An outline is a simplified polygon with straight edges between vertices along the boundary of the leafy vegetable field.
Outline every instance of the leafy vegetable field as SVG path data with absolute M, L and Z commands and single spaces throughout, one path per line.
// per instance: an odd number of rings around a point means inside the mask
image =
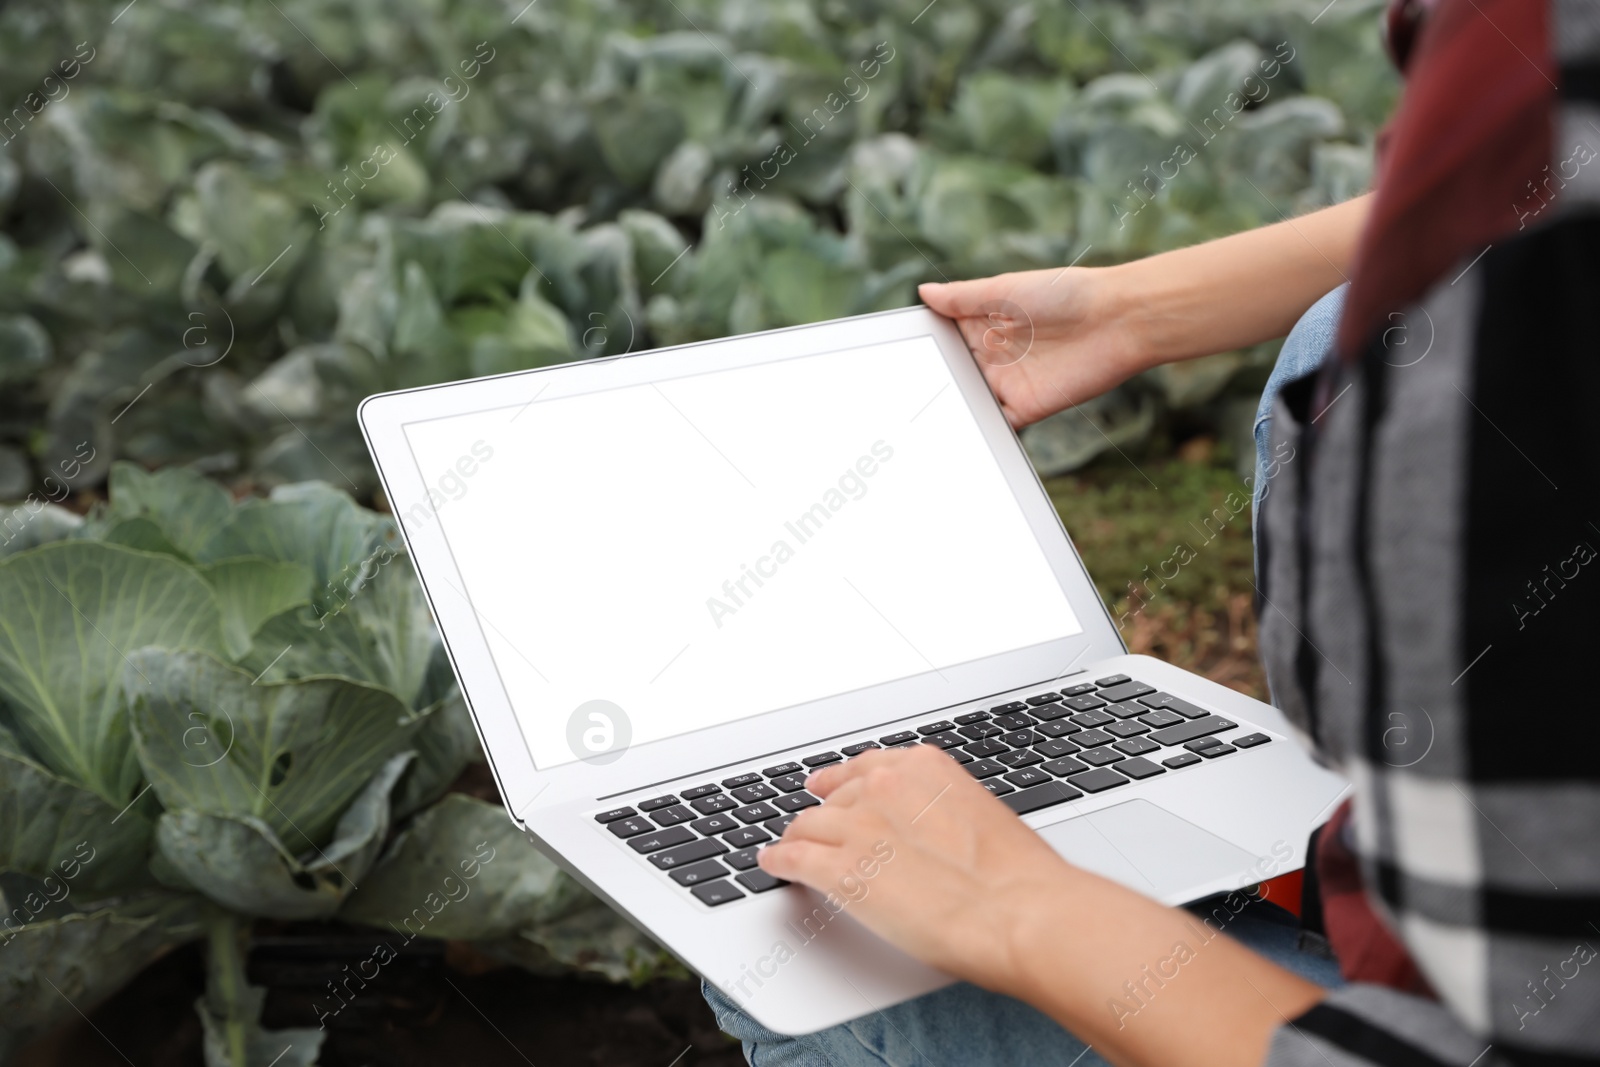
M 0 602 L 0 1057 L 120 988 L 174 945 L 205 944 L 205 992 L 195 1005 L 207 1064 L 252 1067 L 315 1063 L 324 1030 L 275 1024 L 268 990 L 247 980 L 252 933 L 308 921 L 373 932 L 374 951 L 352 965 L 375 982 L 399 943 L 471 942 L 474 957 L 634 983 L 682 969 L 525 845 L 492 798 L 461 789 L 478 746 L 354 423 L 366 394 L 906 305 L 919 282 L 1073 263 L 1107 264 L 1221 235 L 1351 196 L 1369 181 L 1372 139 L 1396 91 L 1377 33 L 1379 0 L 1143 0 L 673 0 L 55 0 L 0 6 L 0 501 Z M 1248 517 L 1227 504 L 1271 345 L 1155 371 L 1024 435 L 1129 641 L 1259 694 L 1248 602 Z M 306 1003 L 325 1026 L 354 1000 L 333 982 Z M 1152 597 L 1146 571 L 1171 572 L 1177 544 L 1213 533 Z

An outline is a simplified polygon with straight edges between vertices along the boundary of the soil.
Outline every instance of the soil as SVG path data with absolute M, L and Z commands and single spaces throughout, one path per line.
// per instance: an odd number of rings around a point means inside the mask
M 720 1032 L 695 982 L 662 979 L 636 989 L 572 977 L 540 977 L 510 966 L 479 974 L 483 960 L 441 942 L 404 952 L 366 992 L 329 1021 L 319 1063 L 324 1067 L 436 1067 L 460 1064 L 475 1067 L 608 1067 L 612 1065 L 737 1067 L 745 1062 L 737 1043 Z M 204 989 L 203 953 L 197 942 L 166 955 L 126 988 L 82 1018 L 46 1036 L 20 1054 L 16 1067 L 196 1067 L 203 1063 L 201 1027 L 193 1005 Z M 268 1028 L 317 1027 L 316 992 L 344 963 L 370 952 L 371 934 L 333 925 L 302 924 L 286 935 L 258 939 L 251 953 L 250 980 L 270 987 L 263 1020 Z

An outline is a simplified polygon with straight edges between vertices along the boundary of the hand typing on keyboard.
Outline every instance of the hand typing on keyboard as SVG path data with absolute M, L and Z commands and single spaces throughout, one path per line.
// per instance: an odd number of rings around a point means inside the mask
M 934 746 L 916 745 L 866 755 L 810 775 L 806 788 L 825 803 L 799 813 L 779 841 L 761 851 L 758 863 L 770 874 L 828 892 L 860 880 L 859 862 L 873 858 L 884 841 L 893 849 L 891 861 L 882 864 L 865 894 L 848 905 L 851 914 L 882 936 L 933 965 L 992 988 L 1004 988 L 1015 972 L 1014 909 L 1006 903 L 1008 897 L 1061 896 L 1063 883 L 1087 876 L 1073 870 L 1030 828 L 959 765 Z
M 1220 936 L 1185 962 L 1182 995 L 1156 996 L 1141 1012 L 1141 1025 L 1120 1028 L 1106 1005 L 1124 994 L 1123 984 L 1156 961 L 1172 957 L 1175 944 L 1195 942 L 1194 918 L 1065 862 L 1003 801 L 935 746 L 914 745 L 866 754 L 810 775 L 805 788 L 824 802 L 796 814 L 779 841 L 760 850 L 757 862 L 768 874 L 848 899 L 847 912 L 886 940 L 944 972 L 1028 1002 L 1119 1062 L 1258 1063 L 1275 1028 L 1320 1000 L 1325 990 Z M 875 867 L 866 892 L 842 892 L 861 881 L 860 862 L 893 855 Z M 1195 1044 L 1193 1034 L 1215 1039 Z

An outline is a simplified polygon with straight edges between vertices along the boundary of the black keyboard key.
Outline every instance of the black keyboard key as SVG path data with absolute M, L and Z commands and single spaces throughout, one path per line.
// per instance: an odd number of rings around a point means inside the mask
M 600 813 L 595 816 L 596 821 L 603 824 L 607 824 L 622 819 L 634 816 L 638 814 L 633 807 L 624 806 Z
M 627 842 L 634 850 L 642 854 L 647 854 L 696 840 L 695 836 L 687 827 L 679 826 L 632 838 Z
M 955 724 L 945 720 L 942 720 L 932 723 L 917 727 L 916 732 L 925 737 L 930 735 L 952 730 Z
M 1116 674 L 1096 680 L 1095 685 L 1102 687 L 1107 687 L 1119 685 L 1130 681 L 1129 675 L 1121 674 Z
M 1143 683 L 1135 681 L 1126 681 L 1120 684 L 1100 689 L 1096 695 L 1107 702 L 1115 703 L 1136 698 L 1155 692 L 1154 688 Z
M 651 854 L 649 858 L 650 862 L 660 869 L 665 870 L 681 867 L 727 852 L 727 848 L 721 841 L 714 838 L 702 838 L 684 844 Z
M 773 806 L 787 813 L 796 813 L 807 807 L 818 805 L 822 802 L 809 793 L 803 791 L 779 797 L 773 801 Z M 759 820 L 746 818 L 746 822 L 752 823 Z
M 761 825 L 775 837 L 781 837 L 784 831 L 796 816 L 792 813 L 768 820 Z
M 878 749 L 881 747 L 878 742 L 869 740 L 845 746 L 840 750 L 845 757 L 853 757 L 868 751 Z
M 733 815 L 747 825 L 763 821 L 777 816 L 778 812 L 770 805 L 763 803 L 757 803 L 735 809 Z
M 1119 738 L 1128 738 L 1150 733 L 1150 727 L 1134 721 L 1120 721 L 1106 725 L 1103 731 Z
M 789 775 L 802 770 L 801 764 L 793 762 L 787 762 L 782 764 L 766 768 L 762 772 L 764 776 L 770 779 Z
M 1061 703 L 1068 708 L 1074 711 L 1082 712 L 1104 707 L 1107 702 L 1094 695 L 1087 694 L 1064 699 Z
M 994 756 L 1009 751 L 1008 747 L 994 739 L 986 739 L 966 745 L 963 750 L 976 757 L 982 758 Z
M 1083 796 L 1081 792 L 1060 782 L 1053 781 L 1002 797 L 1002 801 L 1016 813 L 1022 815 Z
M 758 849 L 754 847 L 749 847 L 730 853 L 722 858 L 722 862 L 737 871 L 746 870 L 756 867 Z
M 1020 789 L 1023 789 L 1048 782 L 1053 781 L 1052 776 L 1047 772 L 1039 768 L 1027 768 L 1006 773 L 1005 779 Z
M 1162 693 L 1156 693 L 1150 696 L 1141 697 L 1138 702 L 1154 709 L 1162 709 L 1176 712 L 1186 718 L 1197 719 L 1210 714 L 1207 710 L 1170 694 Z
M 811 755 L 803 758 L 801 762 L 807 767 L 815 768 L 839 761 L 843 758 L 839 753 L 830 751 Z
M 722 792 L 722 786 L 712 783 L 680 791 L 680 795 L 683 800 L 690 801 L 717 793 Z
M 738 787 L 731 790 L 731 796 L 742 803 L 748 804 L 769 799 L 780 794 L 778 790 L 764 782 L 759 781 L 753 784 Z
M 1112 747 L 1130 756 L 1141 756 L 1147 753 L 1158 751 L 1160 746 L 1146 737 L 1133 737 L 1116 742 Z
M 1162 760 L 1163 765 L 1172 769 L 1177 769 L 1193 765 L 1202 762 L 1199 756 L 1189 752 L 1183 752 Z
M 760 893 L 790 884 L 789 882 L 777 878 L 758 868 L 737 875 L 735 880 L 753 893 Z
M 1097 748 L 1079 754 L 1077 758 L 1089 765 L 1098 767 L 1124 759 L 1124 755 L 1113 748 Z
M 1033 746 L 1034 751 L 1047 758 L 1053 758 L 1072 754 L 1079 751 L 1078 746 L 1071 742 L 1061 739 L 1056 738 L 1043 741 Z
M 884 746 L 889 747 L 917 740 L 917 734 L 912 731 L 900 731 L 879 738 L 879 740 Z
M 1035 728 L 1035 732 L 1053 738 L 1066 736 L 1078 733 L 1082 728 L 1066 719 L 1041 723 Z
M 964 765 L 973 761 L 974 757 L 966 752 L 959 748 L 953 748 L 944 750 L 946 755 L 948 755 L 958 763 Z
M 1006 732 L 1031 727 L 1035 720 L 1030 716 L 1017 712 L 996 715 L 993 721 Z
M 640 802 L 638 806 L 641 811 L 648 812 L 671 806 L 679 802 L 676 796 L 669 794 Z
M 943 749 L 954 748 L 965 743 L 965 739 L 952 732 L 935 733 L 923 738 L 922 743 Z
M 1089 769 L 1088 765 L 1073 757 L 1062 757 L 1043 763 L 1042 768 L 1059 777 L 1063 777 L 1085 771 Z
M 1085 730 L 1072 736 L 1072 741 L 1081 748 L 1088 749 L 1110 744 L 1116 739 L 1100 730 Z
M 1138 780 L 1155 776 L 1166 772 L 1161 767 L 1142 757 L 1137 757 L 1122 761 L 1114 765 L 1112 769 L 1133 779 Z
M 642 818 L 635 815 L 622 818 L 608 823 L 607 827 L 612 833 L 620 838 L 629 838 L 656 829 L 654 825 Z
M 1033 765 L 1043 761 L 1043 757 L 1034 752 L 1027 749 L 1019 749 L 1009 751 L 994 757 L 996 761 L 1010 768 L 1016 769 Z
M 1120 719 L 1130 719 L 1145 714 L 1149 709 L 1142 705 L 1132 701 L 1112 704 L 1102 710 L 1107 713 L 1115 716 Z
M 721 784 L 726 788 L 731 789 L 762 781 L 762 776 L 754 772 L 750 772 L 721 780 Z
M 1186 743 L 1183 747 L 1190 752 L 1201 753 L 1206 749 L 1219 746 L 1223 744 L 1221 739 L 1213 736 L 1201 738 L 1191 742 Z
M 1270 742 L 1271 738 L 1263 733 L 1255 732 L 1232 739 L 1231 743 L 1240 748 L 1251 748 Z
M 704 796 L 692 801 L 691 806 L 697 811 L 704 815 L 709 815 L 732 809 L 739 806 L 739 802 L 727 794 L 721 792 L 708 796 Z
M 1030 714 L 1042 722 L 1047 722 L 1066 717 L 1072 713 L 1070 709 L 1059 703 L 1048 703 L 1031 709 Z
M 1210 759 L 1238 751 L 1231 745 L 1223 744 L 1201 750 L 1200 754 L 1203 758 Z
M 997 726 L 989 722 L 983 722 L 962 726 L 957 731 L 960 735 L 975 741 L 1000 735 L 1003 731 Z
M 1044 740 L 1042 736 L 1035 733 L 1031 730 L 1023 729 L 1004 734 L 998 740 L 1014 748 L 1026 747 Z
M 710 836 L 737 828 L 740 824 L 730 816 L 726 814 L 719 814 L 695 820 L 689 824 L 694 830 L 704 836 Z
M 762 844 L 772 840 L 771 836 L 761 829 L 754 827 L 742 827 L 722 834 L 722 840 L 732 848 L 743 850 L 752 846 Z M 728 861 L 732 863 L 731 856 Z
M 1178 745 L 1194 739 L 1234 728 L 1237 724 L 1220 716 L 1208 715 L 1202 718 L 1191 720 L 1184 723 L 1159 730 L 1151 735 L 1152 739 L 1163 745 Z
M 1058 694 L 1054 693 L 1046 693 L 1026 698 L 1024 702 L 1031 707 L 1052 703 L 1058 700 Z
M 1090 711 L 1074 714 L 1070 717 L 1070 721 L 1083 728 L 1094 728 L 1106 725 L 1117 721 L 1115 718 L 1101 711 Z
M 1015 792 L 1015 787 L 1001 778 L 992 778 L 982 782 L 983 787 L 994 795 L 1001 796 Z
M 1065 781 L 1087 793 L 1096 793 L 1127 784 L 1130 780 L 1107 767 L 1102 767 L 1073 776 Z
M 1154 729 L 1158 729 L 1177 724 L 1185 721 L 1182 716 L 1164 709 L 1151 711 L 1140 716 L 1138 720 Z
M 803 789 L 807 776 L 803 774 L 790 774 L 772 779 L 770 784 L 785 793 L 791 793 Z
M 667 827 L 690 821 L 696 818 L 695 813 L 683 805 L 675 805 L 650 814 L 650 818 L 663 827 Z
M 1060 696 L 1063 698 L 1094 692 L 1095 686 L 1090 683 L 1080 683 L 1060 690 Z
M 1019 701 L 1014 701 L 990 708 L 989 710 L 996 715 L 1027 710 L 1027 705 Z
M 984 711 L 975 711 L 955 717 L 953 721 L 959 725 L 968 725 L 989 719 L 989 713 Z
M 729 873 L 728 869 L 716 860 L 711 859 L 672 870 L 669 876 L 681 886 L 691 886 L 725 876 Z
M 745 895 L 726 878 L 691 886 L 691 893 L 703 903 L 713 907 L 738 899 L 742 899 Z
M 980 759 L 964 766 L 966 771 L 974 777 L 980 780 L 986 779 L 1002 773 L 1006 770 L 1005 766 L 991 759 Z

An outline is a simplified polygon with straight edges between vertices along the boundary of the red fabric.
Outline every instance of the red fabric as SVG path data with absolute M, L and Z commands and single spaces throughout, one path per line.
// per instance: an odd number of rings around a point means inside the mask
M 1364 890 L 1357 859 L 1343 841 L 1351 815 L 1351 803 L 1346 801 L 1323 828 L 1317 840 L 1315 861 L 1323 912 L 1323 928 L 1346 981 L 1371 983 L 1437 999 L 1408 952 L 1371 905 Z
M 1266 881 L 1261 884 L 1260 892 L 1262 897 L 1300 917 L 1302 913 L 1303 871 L 1297 870 Z
M 1407 86 L 1398 110 L 1380 140 L 1376 200 L 1357 250 L 1351 286 L 1338 333 L 1338 348 L 1344 360 L 1354 360 L 1369 339 L 1391 323 L 1388 316 L 1418 299 L 1445 272 L 1519 226 L 1515 206 L 1551 157 L 1552 115 L 1557 71 L 1550 55 L 1546 4 L 1537 0 L 1442 0 L 1427 16 L 1407 53 Z

